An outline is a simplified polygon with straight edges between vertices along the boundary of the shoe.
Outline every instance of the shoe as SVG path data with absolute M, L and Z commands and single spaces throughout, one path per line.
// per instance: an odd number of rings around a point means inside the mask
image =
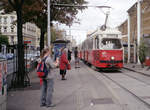
M 51 105 L 46 105 L 47 109 L 49 107 L 55 107 L 57 105 L 53 104 L 49 104 Z
M 62 78 L 62 80 L 66 80 L 66 78 Z
M 40 107 L 42 107 L 46 106 L 46 104 L 41 104 Z

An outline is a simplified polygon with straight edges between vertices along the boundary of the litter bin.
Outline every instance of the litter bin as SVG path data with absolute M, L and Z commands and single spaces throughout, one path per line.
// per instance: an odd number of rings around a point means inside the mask
M 0 110 L 6 110 L 7 96 L 7 86 L 6 82 L 7 72 L 7 61 L 5 60 L 1 60 L 0 58 Z

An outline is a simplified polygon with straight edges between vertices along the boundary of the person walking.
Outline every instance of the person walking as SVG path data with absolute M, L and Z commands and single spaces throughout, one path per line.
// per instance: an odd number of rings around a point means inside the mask
M 75 63 L 75 68 L 80 68 L 79 65 L 79 64 L 78 51 L 78 47 L 75 47 L 74 53 Z
M 70 49 L 68 49 L 68 59 L 69 63 L 71 60 L 71 56 L 72 52 L 71 53 Z
M 46 65 L 46 67 L 48 71 L 48 76 L 47 74 L 46 78 L 42 78 L 41 94 L 40 104 L 41 108 L 43 106 L 49 107 L 53 107 L 55 106 L 52 102 L 53 87 L 54 85 L 54 77 L 53 70 L 57 65 L 57 63 L 55 63 L 52 61 L 50 49 L 48 48 L 44 48 L 46 49 L 43 49 L 40 56 L 42 62 L 42 60 L 46 61 L 44 62 Z
M 67 55 L 66 50 L 66 48 L 62 48 L 61 50 L 60 63 L 59 61 L 60 73 L 61 77 L 62 75 L 62 80 L 66 80 L 65 75 L 66 75 L 67 65 L 69 65 L 69 61 L 68 61 L 67 57 L 66 53 Z

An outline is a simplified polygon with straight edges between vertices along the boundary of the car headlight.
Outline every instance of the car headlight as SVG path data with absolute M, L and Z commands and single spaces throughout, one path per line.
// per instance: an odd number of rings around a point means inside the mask
M 112 55 L 111 60 L 114 60 L 116 58 L 113 56 Z

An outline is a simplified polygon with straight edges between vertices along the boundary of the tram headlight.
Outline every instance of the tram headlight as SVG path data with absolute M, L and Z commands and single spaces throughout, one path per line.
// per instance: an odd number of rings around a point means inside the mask
M 111 60 L 114 60 L 116 58 L 113 56 L 112 55 Z

